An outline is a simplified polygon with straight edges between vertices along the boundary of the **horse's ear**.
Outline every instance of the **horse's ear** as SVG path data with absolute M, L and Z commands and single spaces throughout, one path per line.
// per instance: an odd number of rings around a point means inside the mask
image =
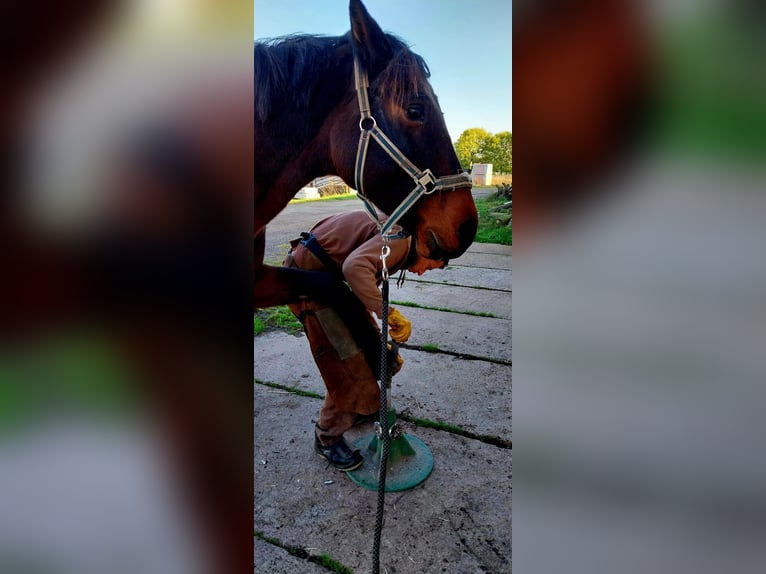
M 354 47 L 356 52 L 371 78 L 381 71 L 387 64 L 391 57 L 391 50 L 388 40 L 379 25 L 370 15 L 360 0 L 350 0 L 349 8 L 351 25 L 351 34 Z

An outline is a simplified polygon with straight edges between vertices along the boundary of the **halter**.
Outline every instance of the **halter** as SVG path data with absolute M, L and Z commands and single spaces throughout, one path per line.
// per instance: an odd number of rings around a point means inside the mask
M 385 237 L 396 222 L 424 195 L 428 195 L 438 190 L 449 191 L 459 188 L 472 186 L 471 176 L 467 172 L 436 178 L 429 169 L 419 170 L 379 128 L 371 113 L 368 94 L 369 85 L 366 71 L 362 67 L 358 57 L 354 54 L 354 71 L 355 85 L 360 112 L 360 137 L 357 150 L 354 173 L 357 196 L 362 200 L 369 215 L 378 225 L 381 234 Z M 415 182 L 415 187 L 391 214 L 385 224 L 380 220 L 374 205 L 370 199 L 364 195 L 362 183 L 366 157 L 371 136 L 382 148 Z

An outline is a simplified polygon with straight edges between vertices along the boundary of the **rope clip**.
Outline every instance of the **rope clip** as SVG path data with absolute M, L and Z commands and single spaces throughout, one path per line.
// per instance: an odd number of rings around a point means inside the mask
M 388 244 L 388 238 L 385 236 L 383 236 L 384 243 L 382 248 L 380 257 L 382 262 L 382 279 L 387 281 L 389 279 L 389 275 L 387 263 L 387 259 L 390 254 L 390 247 Z

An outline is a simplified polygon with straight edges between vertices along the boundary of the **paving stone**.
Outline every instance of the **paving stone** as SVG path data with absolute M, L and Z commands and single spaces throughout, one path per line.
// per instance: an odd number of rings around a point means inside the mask
M 512 323 L 510 319 L 490 318 L 410 307 L 400 306 L 399 310 L 412 322 L 412 335 L 406 344 L 410 346 L 435 345 L 442 350 L 507 362 L 512 362 Z
M 385 519 L 381 542 L 381 571 L 405 573 L 511 572 L 511 451 L 442 431 L 418 427 L 409 433 L 425 442 L 434 455 L 434 471 L 423 484 L 411 490 L 386 494 Z M 286 544 L 312 549 L 311 553 L 326 553 L 358 574 L 370 571 L 376 507 L 376 493 L 357 486 L 342 473 L 331 468 L 312 451 L 312 419 L 319 406 L 319 399 L 271 393 L 267 387 L 255 384 L 254 520 L 256 529 Z M 346 433 L 349 441 L 370 433 L 370 429 L 361 427 Z
M 455 266 L 450 264 L 447 269 L 431 270 L 420 277 L 408 273 L 402 288 L 397 288 L 392 281 L 391 298 L 400 299 L 402 293 L 406 292 L 411 285 L 420 283 L 452 285 L 493 289 L 497 296 L 503 296 L 503 293 L 512 291 L 512 273 L 510 269 L 496 269 L 481 267 Z
M 407 411 L 413 416 L 456 425 L 473 432 L 511 440 L 511 366 L 476 360 L 464 360 L 456 357 L 406 349 L 402 349 L 400 353 L 405 362 L 403 368 L 392 380 L 394 405 L 399 411 Z M 256 379 L 316 393 L 324 397 L 325 388 L 304 336 L 298 337 L 278 332 L 256 336 L 255 347 L 255 375 Z M 271 389 L 270 393 L 281 395 L 282 391 Z M 310 416 L 316 418 L 316 412 Z
M 451 309 L 456 311 L 480 313 L 491 313 L 495 316 L 511 320 L 512 292 L 500 292 L 490 290 L 433 283 L 417 282 L 406 282 L 403 288 L 399 290 L 393 289 L 390 295 L 391 300 L 412 302 L 431 307 Z
M 291 555 L 286 550 L 255 537 L 254 544 L 254 574 L 327 574 L 327 570 L 321 566 L 303 559 Z
M 392 395 L 394 407 L 400 412 L 406 412 L 414 417 L 449 423 L 478 434 L 495 436 L 508 440 L 512 439 L 511 407 L 512 387 L 511 367 L 482 361 L 468 361 L 448 356 L 402 350 L 401 354 L 405 362 L 403 370 L 392 379 Z
M 511 270 L 512 258 L 510 254 L 495 253 L 469 250 L 458 258 L 450 260 L 448 267 L 455 266 L 468 266 L 472 267 Z
M 510 256 L 512 253 L 512 246 L 488 243 L 481 243 L 473 242 L 468 248 L 466 252 L 469 253 L 482 253 L 506 255 Z

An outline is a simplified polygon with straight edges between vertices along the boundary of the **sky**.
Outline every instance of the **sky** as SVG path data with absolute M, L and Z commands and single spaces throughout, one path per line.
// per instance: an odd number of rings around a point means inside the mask
M 511 53 L 512 21 L 511 0 L 362 0 L 368 10 L 384 31 L 393 33 L 407 42 L 412 50 L 423 57 L 431 70 L 431 83 L 439 100 L 451 138 L 455 142 L 464 130 L 474 127 L 483 128 L 492 133 L 512 131 L 512 94 Z M 329 35 L 342 35 L 350 29 L 347 0 L 254 0 L 254 39 L 262 39 L 294 33 L 311 33 Z

